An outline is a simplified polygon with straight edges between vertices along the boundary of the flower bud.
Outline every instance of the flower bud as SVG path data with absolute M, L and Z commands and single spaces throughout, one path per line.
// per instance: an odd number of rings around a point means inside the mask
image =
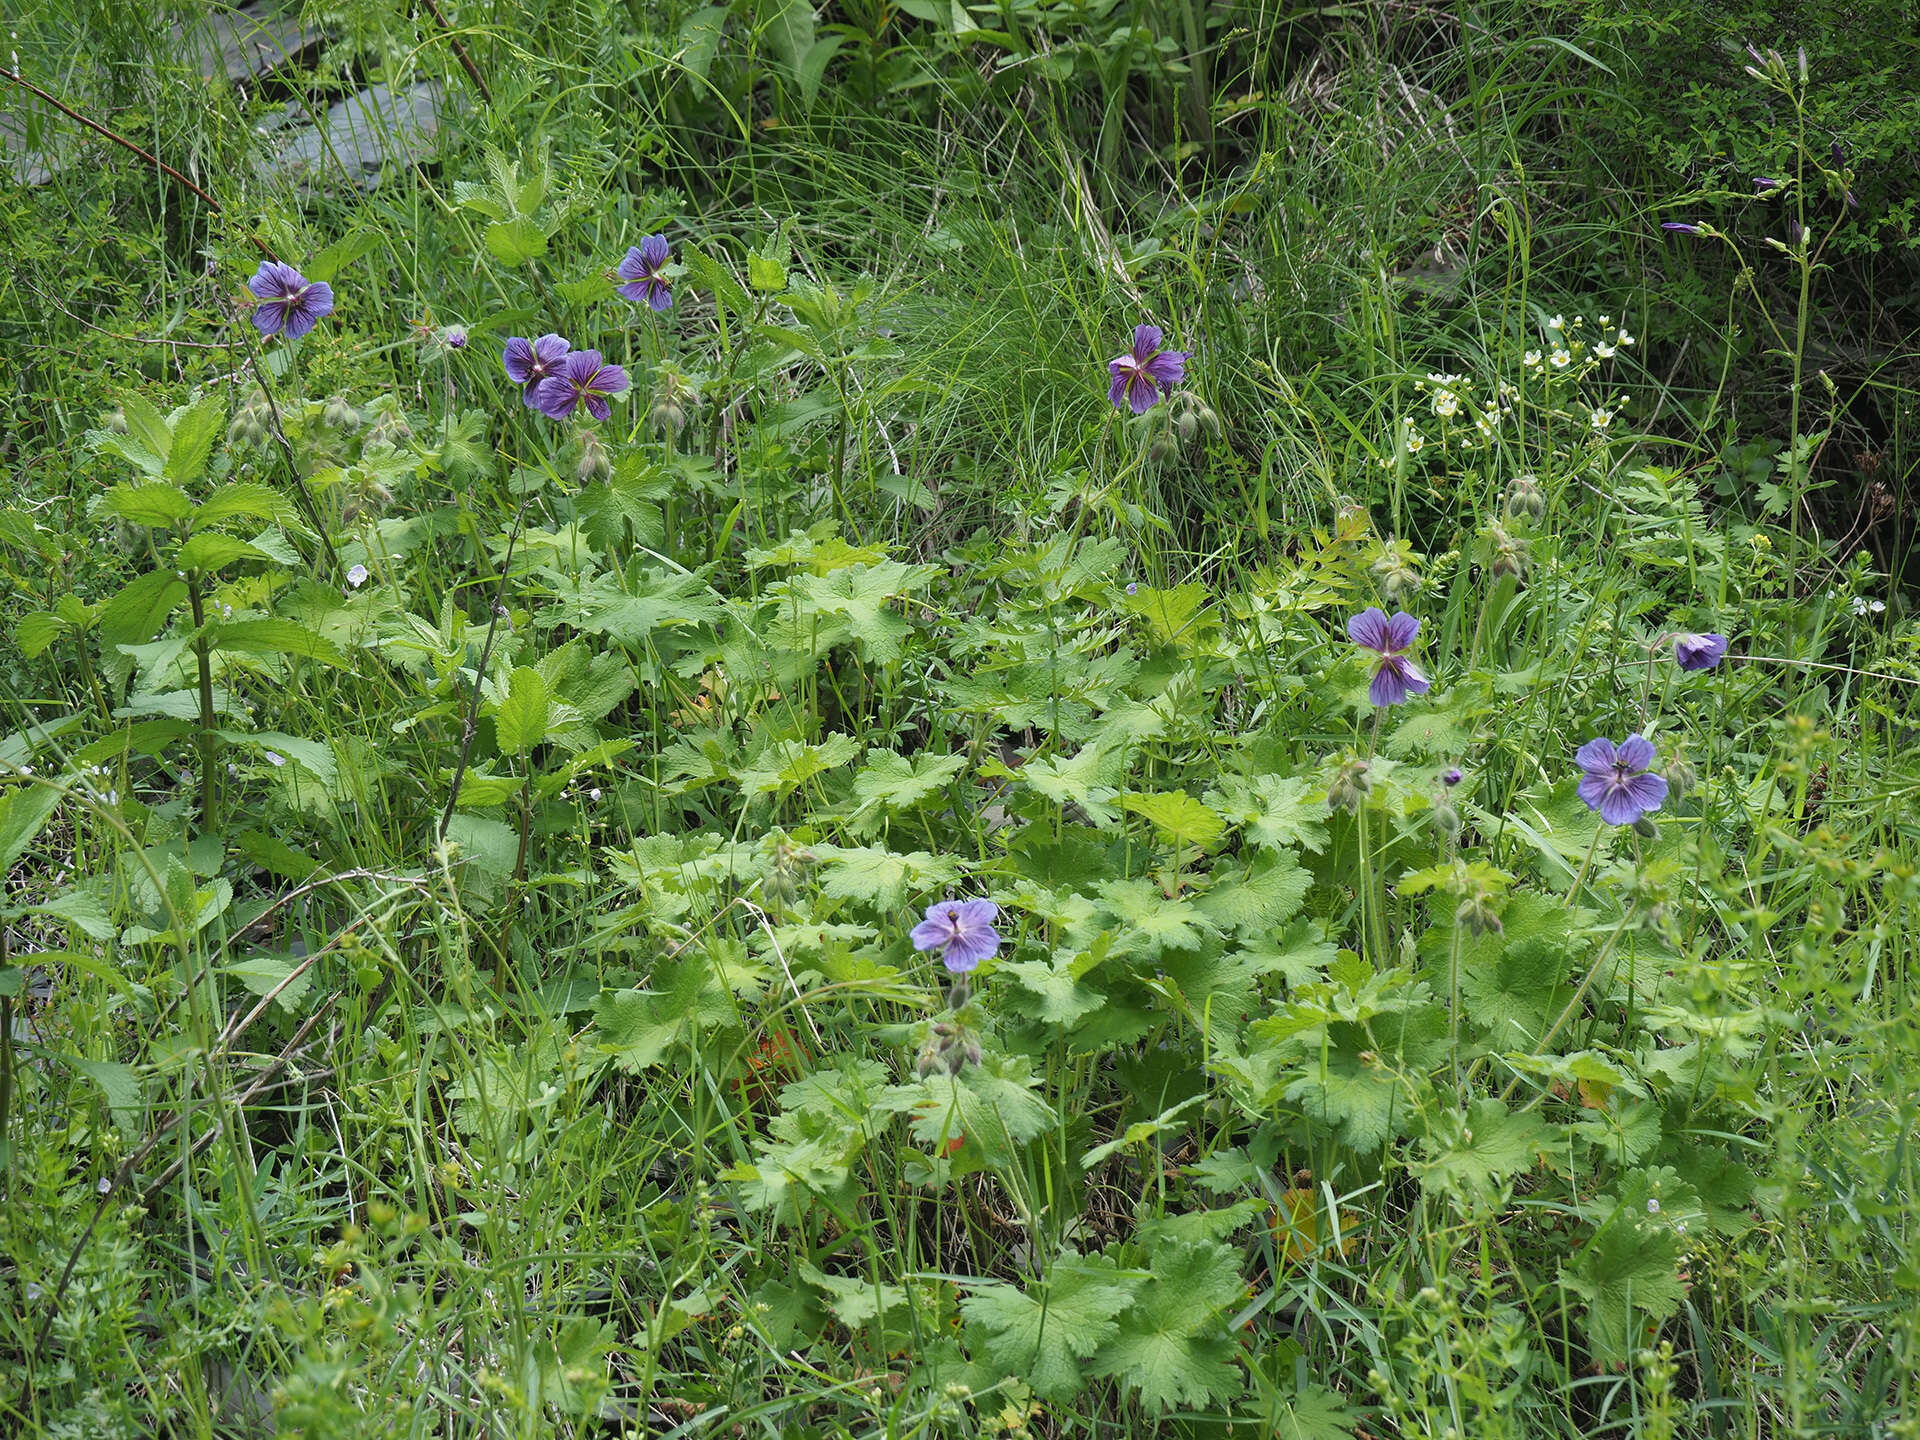
M 1492 897 L 1485 889 L 1477 889 L 1460 903 L 1455 913 L 1455 923 L 1478 937 L 1491 933 L 1498 935 L 1503 933 L 1502 922 L 1493 904 Z
M 1547 508 L 1546 498 L 1535 477 L 1529 473 L 1514 478 L 1507 487 L 1504 506 L 1508 518 L 1526 518 L 1537 521 L 1544 518 Z
M 1365 760 L 1350 755 L 1342 764 L 1328 788 L 1327 801 L 1330 810 L 1345 810 L 1351 813 L 1357 812 L 1363 803 L 1363 798 L 1370 788 L 1369 765 Z
M 1163 462 L 1174 454 L 1177 448 L 1176 443 L 1170 434 L 1163 433 L 1155 436 L 1148 446 L 1148 458 L 1155 463 Z
M 576 476 L 583 485 L 610 478 L 613 470 L 611 459 L 607 447 L 594 430 L 589 429 L 581 431 L 580 442 L 580 452 L 575 469 Z
M 1462 820 L 1457 808 L 1448 800 L 1443 798 L 1434 805 L 1431 820 L 1434 829 L 1444 842 L 1452 842 L 1459 834 L 1462 828 Z
M 1650 815 L 1642 814 L 1633 822 L 1632 829 L 1637 835 L 1650 841 L 1658 840 L 1659 835 L 1659 828 Z
M 118 434 L 126 434 L 129 430 L 128 422 L 123 408 L 117 406 L 105 417 L 104 426 L 107 431 Z
M 1697 786 L 1697 773 L 1683 753 L 1676 751 L 1668 760 L 1661 773 L 1668 783 L 1671 798 L 1676 801 L 1683 798 Z
M 322 422 L 329 427 L 350 434 L 359 427 L 360 418 L 356 410 L 341 395 L 334 395 L 327 400 L 322 413 Z
M 654 427 L 670 438 L 676 437 L 685 426 L 686 416 L 684 409 L 677 403 L 664 397 L 655 401 L 649 412 L 649 418 Z

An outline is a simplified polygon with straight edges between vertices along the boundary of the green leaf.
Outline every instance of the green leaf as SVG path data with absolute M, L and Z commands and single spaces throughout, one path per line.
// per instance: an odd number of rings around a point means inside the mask
M 526 754 L 546 739 L 550 705 L 546 683 L 537 670 L 525 666 L 514 669 L 510 677 L 507 697 L 502 701 L 496 714 L 496 730 L 501 750 L 514 754 Z
M 242 731 L 223 729 L 216 732 L 227 744 L 256 752 L 269 764 L 279 768 L 275 760 L 293 760 L 325 784 L 331 787 L 337 776 L 337 759 L 331 747 L 325 742 L 274 731 Z
M 229 535 L 211 531 L 193 534 L 176 552 L 174 562 L 176 569 L 204 573 L 216 571 L 228 564 L 245 559 L 269 559 L 266 554 L 249 543 Z
M 339 272 L 356 261 L 371 253 L 383 243 L 383 236 L 379 231 L 371 229 L 354 230 L 310 257 L 306 262 L 302 272 L 309 280 L 331 282 Z
M 860 743 L 850 736 L 835 733 L 816 746 L 792 739 L 772 742 L 734 773 L 743 795 L 770 794 L 781 802 L 821 774 L 847 764 L 860 753 Z
M 45 652 L 69 627 L 67 622 L 53 612 L 37 611 L 23 616 L 17 621 L 14 632 L 16 643 L 26 658 L 35 659 Z
M 814 845 L 812 849 L 820 865 L 822 893 L 834 898 L 865 900 L 883 910 L 894 910 L 903 904 L 909 889 L 923 892 L 942 889 L 960 879 L 959 861 L 919 851 L 901 854 L 879 848 Z
M 738 319 L 745 321 L 752 317 L 755 307 L 752 297 L 724 263 L 708 255 L 692 242 L 681 245 L 681 262 L 690 278 L 697 284 L 711 291 L 717 300 Z M 789 0 L 789 3 L 805 3 L 805 0 Z
M 1312 782 L 1305 777 L 1263 774 L 1249 777 L 1235 776 L 1223 778 L 1217 787 L 1204 793 L 1209 805 L 1245 829 L 1248 840 L 1256 846 L 1273 849 L 1297 847 L 1318 854 L 1326 845 L 1325 804 L 1312 799 Z
M 1032 1075 L 1027 1057 L 990 1054 L 980 1064 L 966 1068 L 958 1079 L 937 1073 L 915 1085 L 890 1086 L 881 1100 L 890 1109 L 911 1111 L 910 1131 L 917 1142 L 931 1151 L 962 1135 L 979 1146 L 989 1165 L 1003 1168 L 1016 1162 L 1018 1148 L 1059 1124 L 1057 1114 L 1036 1091 L 1041 1079 Z
M 814 46 L 815 17 L 812 0 L 758 0 L 758 15 L 768 47 L 781 59 L 790 71 L 797 72 L 803 59 Z
M 1350 1440 L 1356 1433 L 1361 1417 L 1346 1406 L 1341 1396 L 1308 1380 L 1300 1386 L 1290 1400 L 1283 1403 L 1275 1420 L 1274 1440 Z
M 131 1066 L 116 1062 L 86 1059 L 63 1051 L 60 1058 L 76 1072 L 98 1085 L 109 1106 L 115 1126 L 128 1136 L 134 1134 L 139 1127 L 139 1120 L 145 1104 L 144 1090 L 138 1075 Z
M 855 777 L 854 792 L 862 807 L 879 806 L 893 812 L 904 812 L 915 808 L 941 792 L 966 766 L 966 756 L 957 754 L 941 755 L 923 751 L 909 759 L 890 750 L 872 749 L 867 752 L 866 763 Z
M 1156 956 L 1167 950 L 1193 949 L 1215 931 L 1212 923 L 1190 900 L 1169 898 L 1155 882 L 1142 879 L 1108 881 L 1098 891 L 1104 908 L 1113 916 L 1124 953 Z
M 1609 1368 L 1628 1363 L 1641 1344 L 1637 1316 L 1661 1321 L 1673 1315 L 1687 1292 L 1678 1274 L 1682 1245 L 1672 1226 L 1656 1216 L 1638 1215 L 1622 1204 L 1601 1226 L 1561 1275 L 1561 1285 L 1588 1303 L 1584 1322 L 1594 1363 Z
M 171 484 L 162 481 L 137 485 L 122 483 L 111 488 L 99 503 L 99 508 L 130 523 L 160 529 L 170 529 L 188 520 L 193 508 L 189 498 Z
M 50 784 L 27 783 L 0 794 L 0 878 L 4 878 L 7 872 L 26 850 L 48 821 L 61 797 L 61 790 Z
M 1120 1332 L 1097 1356 L 1095 1372 L 1119 1377 L 1139 1392 L 1144 1403 L 1166 1411 L 1185 1405 L 1204 1406 L 1238 1395 L 1245 1381 L 1233 1362 L 1238 1351 L 1222 1317 L 1248 1297 L 1234 1253 L 1223 1244 L 1174 1242 L 1161 1245 L 1153 1254 L 1152 1275 L 1120 1322 Z
M 1120 1272 L 1114 1262 L 1100 1255 L 1083 1257 L 1069 1248 L 1051 1265 L 1045 1279 L 1023 1291 L 1012 1284 L 985 1283 L 960 1301 L 960 1311 L 975 1338 L 976 1350 L 1001 1373 L 1018 1376 L 1041 1398 L 1061 1403 L 1071 1398 L 1082 1386 L 1081 1364 L 1119 1334 L 1118 1316 L 1128 1308 L 1143 1278 Z
M 1005 996 L 1005 1004 L 1016 1013 L 1053 1025 L 1069 1026 L 1104 1003 L 1106 997 L 1101 991 L 1080 983 L 1079 957 L 1070 949 L 1055 951 L 1054 961 L 1029 960 L 1002 964 L 998 973 L 1013 981 L 1025 992 Z
M 190 485 L 199 479 L 226 420 L 226 404 L 218 395 L 208 394 L 193 404 L 176 410 L 168 417 L 167 424 L 172 437 L 163 472 L 165 478 L 179 485 Z
M 249 992 L 263 998 L 272 993 L 295 972 L 303 962 L 279 957 L 259 956 L 221 966 L 221 972 L 238 978 Z M 299 1002 L 311 985 L 312 973 L 310 968 L 279 990 L 274 1003 L 288 1014 L 297 1014 L 300 1008 Z
M 269 486 L 251 481 L 224 486 L 195 508 L 192 516 L 196 528 L 241 517 L 271 521 L 281 527 L 298 530 L 305 529 L 296 506 Z
M 489 224 L 483 234 L 483 242 L 491 255 L 503 265 L 514 268 L 522 267 L 545 255 L 548 248 L 548 234 L 537 221 L 526 215 L 516 215 Z
M 1484 1203 L 1498 1194 L 1503 1184 L 1532 1170 L 1538 1162 L 1563 1147 L 1551 1129 L 1533 1111 L 1510 1113 L 1502 1101 L 1490 1097 L 1473 1100 L 1463 1117 L 1458 1112 L 1444 1115 L 1430 1126 L 1423 1146 L 1429 1159 L 1414 1166 L 1427 1192 L 1445 1194 L 1472 1204 Z
M 671 575 L 655 569 L 641 569 L 630 592 L 606 586 L 580 591 L 578 627 L 591 633 L 603 633 L 629 645 L 643 645 L 655 631 L 666 627 L 710 623 L 721 617 L 704 581 L 694 574 Z
M 349 667 L 348 659 L 331 640 L 295 620 L 266 617 L 217 623 L 213 629 L 213 643 L 216 649 L 274 656 L 293 656 L 310 659 L 338 667 Z
M 678 1044 L 697 1032 L 727 1027 L 738 1019 L 735 1003 L 706 955 L 693 955 L 657 966 L 647 990 L 625 989 L 604 994 L 593 1006 L 600 1045 L 621 1071 L 635 1073 L 661 1064 Z
M 852 638 L 873 660 L 885 664 L 897 662 L 903 653 L 902 641 L 913 632 L 909 620 L 889 608 L 896 598 L 924 586 L 939 572 L 932 566 L 910 566 L 890 560 L 877 565 L 840 568 L 829 574 L 797 577 L 787 585 L 807 602 L 816 614 L 837 616 L 844 622 L 840 632 Z M 801 627 L 808 628 L 804 605 L 793 638 L 797 648 L 804 644 Z
M 1148 819 L 1160 833 L 1164 843 L 1176 848 L 1189 845 L 1205 850 L 1211 849 L 1225 832 L 1225 822 L 1212 809 L 1185 792 L 1157 793 L 1123 792 L 1117 797 L 1122 808 Z
M 1257 857 L 1246 869 L 1216 864 L 1209 886 L 1194 903 L 1203 916 L 1220 930 L 1236 930 L 1244 936 L 1256 936 L 1284 924 L 1299 910 L 1312 883 L 1312 874 L 1301 867 L 1291 851 L 1281 850 Z

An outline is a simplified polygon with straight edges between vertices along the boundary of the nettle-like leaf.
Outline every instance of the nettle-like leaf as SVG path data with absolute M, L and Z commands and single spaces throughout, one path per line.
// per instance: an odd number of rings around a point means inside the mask
M 1162 1410 L 1207 1405 L 1230 1399 L 1241 1391 L 1245 1379 L 1234 1362 L 1239 1350 L 1226 1324 L 1230 1311 L 1248 1297 L 1235 1252 L 1221 1243 L 1164 1243 L 1153 1253 L 1151 1273 L 1120 1320 L 1119 1333 L 1099 1351 L 1092 1367 L 1096 1373 L 1119 1377 L 1139 1393 L 1144 1403 Z
M 1099 887 L 1100 900 L 1110 916 L 1122 953 L 1156 956 L 1170 950 L 1193 949 L 1218 931 L 1197 905 L 1183 899 L 1171 899 L 1149 879 L 1112 880 Z
M 695 574 L 673 574 L 637 565 L 624 577 L 597 577 L 558 592 L 560 618 L 589 633 L 605 634 L 629 646 L 642 646 L 659 630 L 675 627 L 708 624 L 718 621 L 722 613 L 705 581 Z
M 1147 1278 L 1135 1272 L 1122 1272 L 1114 1262 L 1101 1255 L 1083 1256 L 1068 1248 L 1053 1263 L 1044 1279 L 1024 1289 L 1005 1283 L 984 1283 L 959 1303 L 976 1351 L 1003 1373 L 1020 1376 L 1039 1397 L 1061 1403 L 1076 1394 L 1083 1383 L 1082 1364 L 1119 1335 L 1118 1316 L 1125 1311 Z
M 1112 822 L 1116 813 L 1110 802 L 1125 773 L 1125 753 L 1092 742 L 1070 757 L 1047 756 L 1029 759 L 1015 771 L 995 760 L 986 761 L 979 770 L 983 778 L 1016 778 L 1032 792 L 1059 805 L 1078 804 L 1095 824 Z
M 1202 797 L 1210 806 L 1244 830 L 1250 843 L 1268 849 L 1300 848 L 1318 854 L 1327 842 L 1325 803 L 1316 796 L 1315 782 L 1306 776 L 1261 775 L 1224 777 Z

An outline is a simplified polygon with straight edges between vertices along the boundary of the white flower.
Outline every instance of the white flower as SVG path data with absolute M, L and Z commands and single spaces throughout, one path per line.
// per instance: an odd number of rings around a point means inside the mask
M 1528 350 L 1524 356 L 1524 364 L 1529 368 L 1537 368 L 1541 362 L 1542 352 L 1538 350 Z
M 1617 332 L 1617 342 L 1623 346 L 1631 346 L 1636 343 L 1634 337 L 1622 326 Z
M 277 768 L 282 766 L 286 763 L 284 757 L 273 751 L 269 750 L 263 752 L 264 758 L 272 765 Z
M 1597 408 L 1590 411 L 1590 425 L 1596 430 L 1604 430 L 1609 426 L 1613 418 L 1613 411 Z
M 589 790 L 589 797 L 592 802 L 598 803 L 602 797 L 602 790 L 598 787 L 594 787 Z
M 1597 323 L 1604 327 L 1613 324 L 1611 315 L 1602 314 L 1597 317 Z
M 1650 1197 L 1646 1203 L 1646 1207 L 1649 1214 L 1659 1214 L 1660 1206 L 1658 1199 Z
M 1433 413 L 1442 418 L 1450 418 L 1458 411 L 1459 403 L 1456 397 L 1449 391 L 1441 391 L 1435 394 L 1432 404 Z
M 1593 352 L 1596 357 L 1603 359 L 1612 358 L 1617 351 L 1614 346 L 1604 341 L 1596 344 Z
M 1423 438 L 1417 430 L 1409 429 L 1406 438 L 1406 450 L 1408 454 L 1414 454 L 1419 452 L 1423 446 L 1424 442 Z
M 346 572 L 346 579 L 350 587 L 357 589 L 366 582 L 369 577 L 369 571 L 365 565 L 356 563 Z
M 1547 321 L 1547 328 L 1556 331 L 1561 330 L 1564 326 L 1564 320 L 1563 316 L 1556 314 Z
M 1569 352 L 1563 349 L 1556 349 L 1549 359 L 1555 368 L 1564 368 L 1569 364 L 1572 357 Z
M 1863 617 L 1873 614 L 1879 614 L 1884 612 L 1886 608 L 1885 603 L 1879 600 L 1869 600 L 1864 597 L 1854 597 L 1851 603 L 1853 612 L 1856 616 Z

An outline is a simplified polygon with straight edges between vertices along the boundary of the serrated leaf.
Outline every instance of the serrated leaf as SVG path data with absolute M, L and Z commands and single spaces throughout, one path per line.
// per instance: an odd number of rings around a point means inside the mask
M 70 626 L 53 612 L 38 611 L 22 616 L 17 622 L 14 630 L 15 642 L 27 659 L 39 658 Z
M 882 910 L 895 910 L 903 904 L 909 889 L 925 892 L 942 890 L 960 878 L 959 861 L 919 851 L 902 854 L 879 848 L 817 845 L 811 847 L 819 864 L 822 892 L 833 898 L 865 900 Z
M 338 667 L 349 666 L 346 657 L 330 639 L 294 620 L 270 617 L 219 622 L 213 628 L 213 644 L 217 649 L 276 656 L 296 656 Z
M 980 1065 L 966 1067 L 957 1080 L 939 1072 L 915 1085 L 889 1087 L 882 1099 L 890 1108 L 910 1110 L 912 1137 L 928 1150 L 935 1150 L 961 1135 L 978 1145 L 990 1166 L 1005 1167 L 1015 1162 L 1018 1148 L 1060 1123 L 1049 1103 L 1035 1091 L 1040 1081 L 1030 1073 L 1030 1062 L 1023 1056 L 988 1055 Z
M 1605 1368 L 1625 1364 L 1641 1346 L 1637 1316 L 1661 1321 L 1675 1313 L 1687 1290 L 1678 1273 L 1682 1244 L 1670 1225 L 1622 1206 L 1616 1210 L 1568 1265 L 1562 1265 L 1561 1285 L 1587 1302 L 1585 1325 L 1593 1361 Z
M 1160 834 L 1163 841 L 1172 847 L 1195 846 L 1203 850 L 1211 849 L 1225 831 L 1225 823 L 1220 816 L 1203 803 L 1183 791 L 1166 793 L 1123 792 L 1116 797 L 1123 808 L 1148 820 Z
M 957 754 L 941 755 L 923 752 L 909 759 L 889 750 L 868 750 L 865 764 L 854 780 L 854 794 L 863 806 L 880 806 L 895 812 L 910 810 L 941 792 L 966 766 L 966 756 Z
M 0 878 L 4 877 L 44 827 L 60 799 L 60 791 L 52 785 L 31 783 L 10 788 L 0 795 Z
M 163 472 L 166 479 L 180 485 L 189 485 L 200 479 L 215 442 L 225 425 L 226 409 L 224 401 L 218 395 L 208 394 L 193 404 L 176 410 L 168 417 L 167 424 L 172 437 Z
M 1041 1398 L 1062 1402 L 1072 1397 L 1082 1385 L 1081 1363 L 1119 1334 L 1118 1316 L 1129 1306 L 1142 1281 L 1138 1275 L 1123 1274 L 1112 1261 L 1100 1255 L 1084 1257 L 1068 1249 L 1052 1264 L 1045 1279 L 1024 1291 L 1012 1284 L 985 1283 L 960 1301 L 960 1311 L 987 1360 L 1005 1374 L 1018 1376 Z
M 483 234 L 483 242 L 491 255 L 503 265 L 513 268 L 522 267 L 545 255 L 548 248 L 548 235 L 539 223 L 527 215 L 515 215 L 489 224 Z
M 1318 854 L 1326 845 L 1325 805 L 1312 799 L 1313 783 L 1306 777 L 1263 774 L 1249 777 L 1235 776 L 1223 778 L 1218 786 L 1207 791 L 1204 798 L 1217 811 L 1245 829 L 1248 840 L 1256 846 L 1273 849 L 1298 848 Z
M 1415 1167 L 1423 1187 L 1430 1193 L 1447 1194 L 1473 1205 L 1497 1193 L 1502 1184 L 1533 1169 L 1540 1160 L 1560 1148 L 1553 1131 L 1532 1111 L 1510 1113 L 1503 1101 L 1488 1097 L 1472 1101 L 1464 1115 L 1447 1115 L 1431 1126 L 1423 1144 L 1428 1159 Z
M 550 703 L 546 683 L 537 670 L 523 666 L 515 669 L 510 676 L 507 695 L 495 715 L 498 744 L 503 751 L 518 755 L 525 754 L 546 740 Z
M 1016 983 L 1024 993 L 1007 996 L 1005 1003 L 1017 1013 L 1047 1024 L 1069 1026 L 1104 1003 L 1106 997 L 1101 991 L 1080 983 L 1073 951 L 1057 951 L 1053 961 L 1032 960 L 1002 963 L 999 974 Z
M 737 1009 L 726 987 L 705 955 L 690 955 L 657 967 L 646 990 L 626 989 L 603 994 L 593 1007 L 600 1046 L 621 1070 L 634 1074 L 662 1063 L 678 1044 L 697 1033 L 731 1025 L 737 1018 Z
M 1238 1351 L 1225 1325 L 1225 1315 L 1247 1297 L 1234 1252 L 1222 1244 L 1169 1242 L 1154 1251 L 1151 1276 L 1121 1320 L 1119 1334 L 1100 1351 L 1094 1367 L 1097 1373 L 1118 1376 L 1138 1391 L 1144 1403 L 1162 1410 L 1206 1405 L 1238 1395 L 1245 1379 L 1232 1362 Z
M 1312 882 L 1312 874 L 1301 867 L 1291 851 L 1279 850 L 1257 858 L 1247 869 L 1216 866 L 1213 882 L 1194 904 L 1215 927 L 1251 936 L 1269 931 L 1291 919 L 1303 902 Z
M 266 559 L 270 557 L 246 541 L 218 532 L 201 532 L 193 535 L 179 548 L 174 557 L 175 568 L 182 570 L 205 573 L 216 571 L 228 564 L 245 559 Z
M 192 519 L 197 527 L 237 518 L 267 520 L 285 528 L 304 529 L 296 506 L 269 486 L 251 481 L 225 485 L 195 508 Z
M 100 501 L 99 508 L 129 523 L 153 528 L 170 529 L 186 521 L 192 513 L 192 504 L 188 497 L 170 483 L 156 481 L 138 485 L 122 483 L 112 487 Z
M 63 1062 L 98 1086 L 107 1103 L 116 1127 L 129 1136 L 136 1131 L 145 1103 L 144 1088 L 137 1073 L 131 1066 L 117 1062 L 87 1059 L 62 1051 L 61 1058 Z

